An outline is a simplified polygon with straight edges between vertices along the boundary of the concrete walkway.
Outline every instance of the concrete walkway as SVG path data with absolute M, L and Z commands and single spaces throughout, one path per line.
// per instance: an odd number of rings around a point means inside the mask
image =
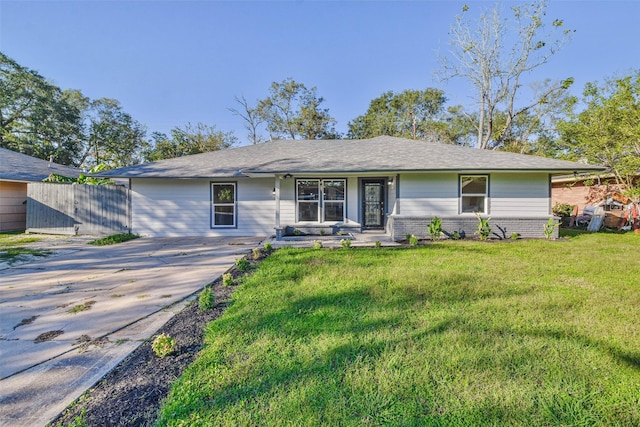
M 185 298 L 217 278 L 238 259 L 260 244 L 260 238 L 141 238 L 117 245 L 100 247 L 87 245 L 86 240 L 58 241 L 53 249 L 58 254 L 0 270 L 0 426 L 44 426 L 74 400 L 90 387 L 185 306 Z

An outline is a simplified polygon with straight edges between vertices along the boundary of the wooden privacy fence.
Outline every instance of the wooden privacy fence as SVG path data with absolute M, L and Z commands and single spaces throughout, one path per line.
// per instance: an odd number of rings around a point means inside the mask
M 26 232 L 74 235 L 84 234 L 95 235 L 125 233 L 131 231 L 131 215 L 130 190 L 122 186 L 109 185 L 64 184 L 44 183 L 29 183 L 27 187 Z

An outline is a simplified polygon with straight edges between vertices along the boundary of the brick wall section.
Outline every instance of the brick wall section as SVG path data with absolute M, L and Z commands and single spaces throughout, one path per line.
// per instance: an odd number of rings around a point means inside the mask
M 598 186 L 585 186 L 580 183 L 570 186 L 563 183 L 554 183 L 552 187 L 552 206 L 556 204 L 562 204 L 577 205 L 580 215 L 584 210 L 585 206 L 594 205 L 606 198 L 617 192 L 621 192 L 625 190 L 625 185 L 605 184 Z
M 492 232 L 491 238 L 509 238 L 513 232 L 519 233 L 519 237 L 528 238 L 544 238 L 544 225 L 548 223 L 549 217 L 522 218 L 492 218 L 489 222 Z M 407 234 L 413 234 L 419 238 L 429 238 L 427 229 L 432 217 L 403 216 L 390 216 L 388 219 L 388 230 L 393 240 L 397 241 L 405 239 Z M 478 219 L 470 217 L 451 217 L 447 218 L 442 218 L 442 228 L 448 233 L 456 231 L 468 237 L 473 237 L 478 225 Z M 553 237 L 558 238 L 558 229 L 559 228 L 555 227 Z

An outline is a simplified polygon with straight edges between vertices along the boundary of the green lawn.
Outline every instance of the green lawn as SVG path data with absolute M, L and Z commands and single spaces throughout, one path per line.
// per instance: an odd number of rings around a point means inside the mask
M 640 418 L 640 235 L 579 234 L 562 241 L 523 240 L 512 242 L 445 241 L 416 248 L 388 249 L 278 250 L 236 291 L 233 303 L 221 318 L 209 325 L 206 336 L 207 345 L 194 365 L 178 380 L 163 408 L 159 425 L 272 426 L 360 426 L 365 425 L 426 426 L 517 425 L 612 426 L 639 426 Z
M 27 243 L 31 243 L 36 242 L 42 240 L 41 238 L 33 235 L 26 234 L 22 232 L 5 232 L 0 234 L 0 247 L 15 247 Z

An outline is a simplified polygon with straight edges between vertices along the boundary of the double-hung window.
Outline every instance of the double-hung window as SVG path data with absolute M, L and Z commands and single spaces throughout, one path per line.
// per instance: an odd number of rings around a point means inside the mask
M 212 183 L 212 227 L 236 227 L 236 183 Z
M 487 213 L 488 189 L 488 175 L 460 175 L 460 213 Z
M 342 179 L 299 179 L 297 182 L 296 196 L 297 206 L 297 218 L 298 222 L 339 222 L 344 220 L 345 210 L 345 196 L 346 180 Z

